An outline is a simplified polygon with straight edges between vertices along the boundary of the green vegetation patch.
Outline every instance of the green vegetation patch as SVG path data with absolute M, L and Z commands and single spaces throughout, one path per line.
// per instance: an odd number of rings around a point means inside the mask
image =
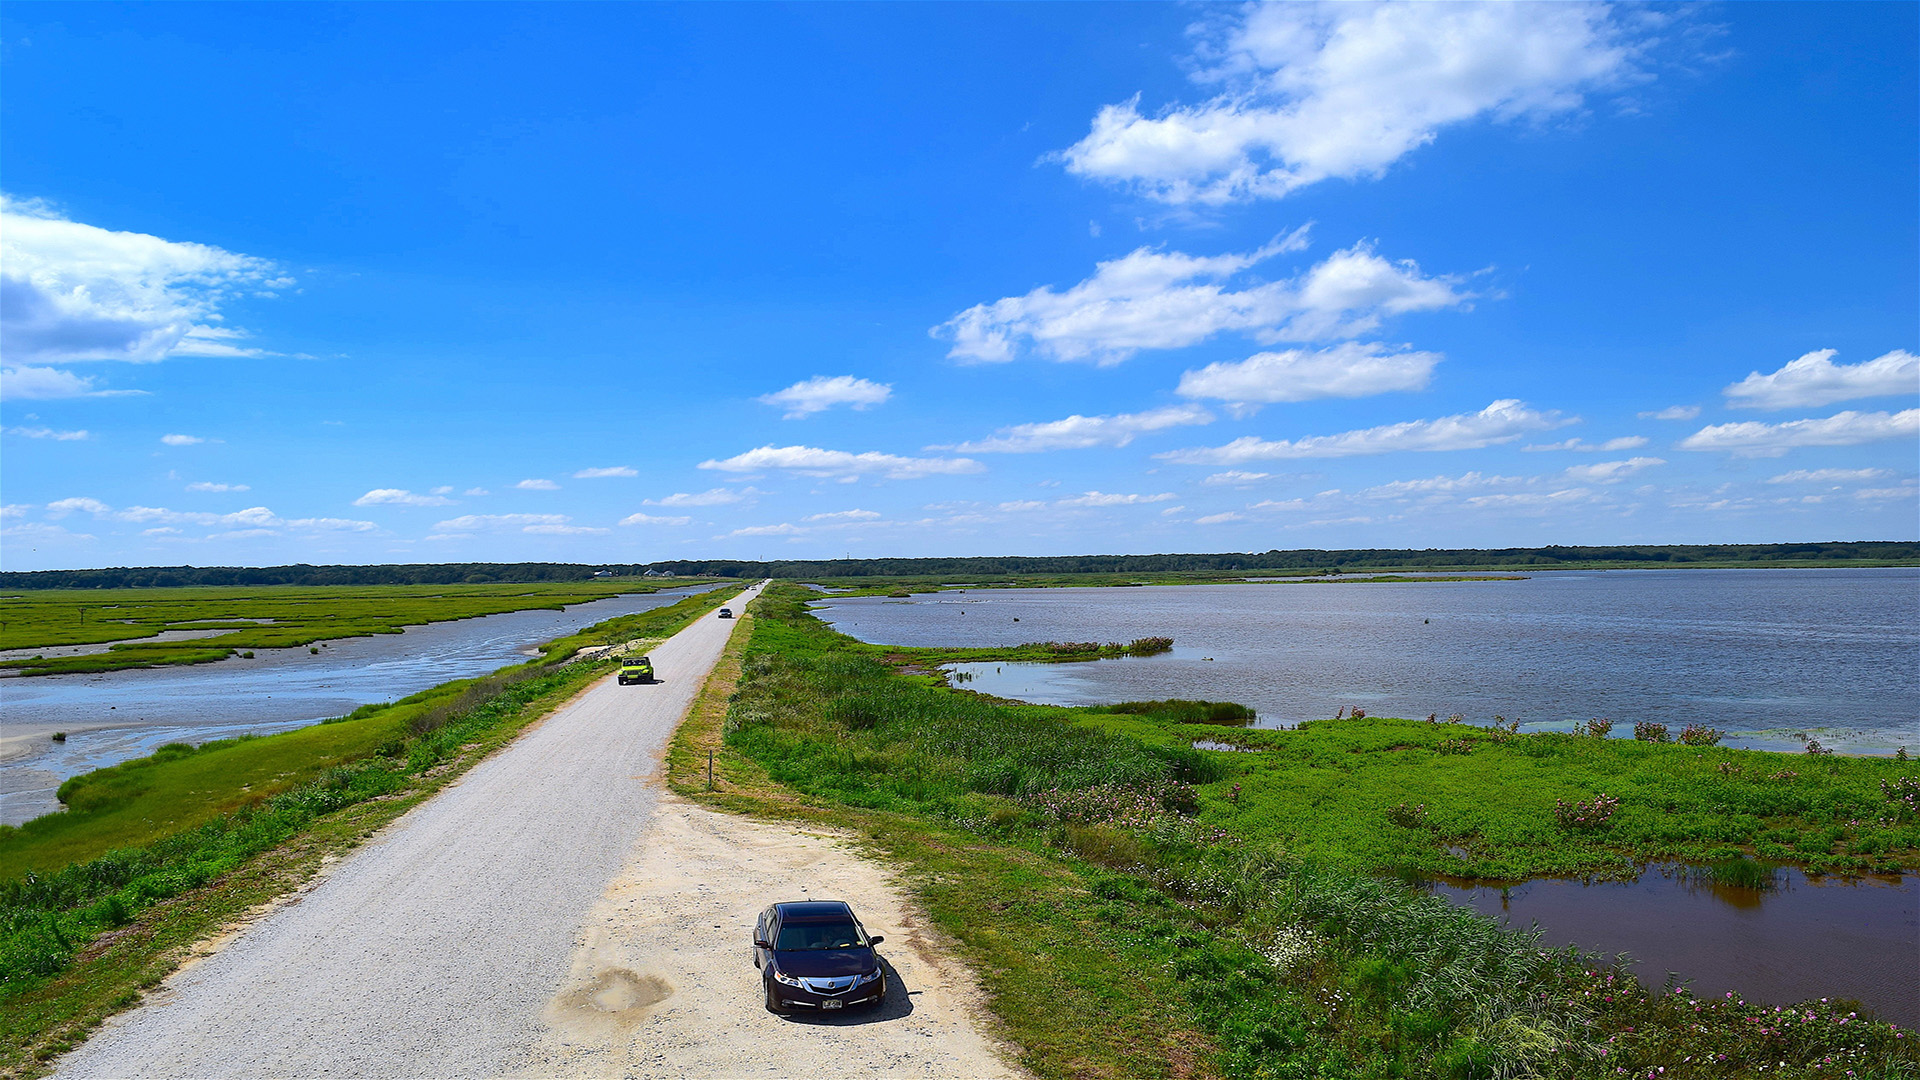
M 731 587 L 685 598 L 673 605 L 609 621 L 548 645 L 545 657 L 480 679 L 455 681 L 395 703 L 368 706 L 337 720 L 278 735 L 163 747 L 150 756 L 71 779 L 59 791 L 69 810 L 0 830 L 0 1073 L 31 1076 L 113 1012 L 128 1007 L 176 966 L 185 948 L 247 909 L 301 884 L 326 853 L 342 850 L 424 798 L 610 669 L 614 661 L 563 664 L 581 645 L 672 634 L 739 591 Z
M 1232 731 L 1184 720 L 1212 709 L 1201 703 L 1147 703 L 1127 713 L 1006 705 L 944 688 L 832 630 L 805 612 L 809 592 L 780 584 L 759 599 L 724 724 L 718 791 L 709 797 L 682 776 L 681 790 L 735 808 L 815 817 L 859 829 L 882 853 L 903 862 L 918 899 L 983 974 L 996 1013 L 1041 1076 L 1221 1074 L 1233 1077 L 1729 1076 L 1734 1074 L 1920 1076 L 1920 1051 L 1905 1034 L 1827 1001 L 1783 1013 L 1735 999 L 1715 1002 L 1646 987 L 1592 957 L 1541 948 L 1537 934 L 1512 931 L 1430 894 L 1354 870 L 1372 856 L 1336 858 L 1332 840 L 1313 857 L 1243 821 L 1270 804 L 1247 795 L 1262 755 L 1199 752 L 1184 744 L 1190 735 L 1281 740 L 1315 732 Z M 1414 753 L 1471 759 L 1485 751 L 1474 731 L 1436 730 L 1435 740 L 1473 743 L 1464 755 L 1402 745 L 1419 726 L 1355 722 L 1326 733 L 1343 741 L 1316 768 L 1353 778 L 1331 758 Z M 1326 817 L 1348 812 L 1318 787 Z M 1507 790 L 1481 788 L 1484 800 L 1511 798 Z
M 106 651 L 76 656 L 32 657 L 0 660 L 0 667 L 16 668 L 26 675 L 90 672 L 223 660 L 240 650 L 306 646 L 325 640 L 401 632 L 408 626 L 534 609 L 560 610 L 567 606 L 624 594 L 649 593 L 668 586 L 619 579 L 515 584 L 109 589 L 54 589 L 30 591 L 0 598 L 0 651 L 114 643 Z M 165 641 L 149 640 L 166 631 L 221 631 L 215 635 Z

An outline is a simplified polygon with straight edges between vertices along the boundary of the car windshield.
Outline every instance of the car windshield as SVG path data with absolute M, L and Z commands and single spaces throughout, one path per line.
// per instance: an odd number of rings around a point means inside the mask
M 781 928 L 775 947 L 778 951 L 799 951 L 847 948 L 866 945 L 864 939 L 851 919 L 846 921 L 788 924 Z

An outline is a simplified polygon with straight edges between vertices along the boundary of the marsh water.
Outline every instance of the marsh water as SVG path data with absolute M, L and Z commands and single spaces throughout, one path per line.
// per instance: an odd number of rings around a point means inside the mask
M 1809 735 L 1842 752 L 1890 754 L 1902 744 L 1920 750 L 1920 568 L 1551 572 L 1516 580 L 1261 583 L 1090 589 L 983 589 L 896 598 L 823 598 L 814 609 L 838 629 L 866 641 L 903 645 L 988 646 L 1055 640 L 1124 642 L 1147 636 L 1171 636 L 1176 647 L 1163 656 L 1073 663 L 958 665 L 974 691 L 1045 703 L 1084 704 L 1172 697 L 1235 701 L 1257 709 L 1262 727 L 1333 716 L 1342 706 L 1388 716 L 1463 715 L 1472 723 L 1519 718 L 1525 730 L 1566 730 L 1591 718 L 1611 718 L 1628 735 L 1635 721 L 1705 724 L 1731 732 L 1727 745 L 1798 750 Z
M 1510 887 L 1460 882 L 1435 884 L 1435 893 L 1520 928 L 1537 925 L 1547 946 L 1577 945 L 1584 950 L 1610 955 L 1625 952 L 1642 981 L 1657 987 L 1674 971 L 1700 996 L 1718 996 L 1727 992 L 1772 1004 L 1789 1004 L 1827 996 L 1859 1000 L 1889 1022 L 1920 1027 L 1920 876 L 1850 880 L 1809 878 L 1793 868 L 1775 871 L 1775 887 L 1765 891 L 1698 883 L 1685 867 L 1663 866 L 1649 869 L 1635 882 L 1590 884 L 1568 879 L 1538 879 Z
M 529 610 L 408 627 L 403 633 L 340 639 L 309 647 L 255 650 L 254 659 L 233 658 L 210 664 L 97 673 L 0 678 L 0 730 L 4 730 L 4 757 L 0 757 L 0 824 L 17 824 L 60 808 L 53 792 L 65 778 L 146 754 L 169 742 L 199 743 L 218 738 L 289 730 L 352 711 L 361 705 L 398 699 L 454 679 L 476 677 L 535 655 L 537 645 L 607 619 L 663 607 L 712 585 L 595 600 L 556 610 Z M 65 742 L 53 742 L 53 732 L 66 732 Z
M 896 645 L 989 646 L 1053 640 L 1120 642 L 1169 635 L 1176 647 L 1162 656 L 1067 663 L 953 664 L 967 689 L 1020 700 L 1073 705 L 1170 698 L 1231 700 L 1256 708 L 1261 726 L 1289 725 L 1357 706 L 1374 715 L 1521 719 L 1524 730 L 1565 730 L 1594 716 L 1612 719 L 1630 737 L 1633 721 L 1706 724 L 1729 731 L 1728 745 L 1799 752 L 1809 736 L 1842 752 L 1877 754 L 1920 748 L 1920 568 L 1887 569 L 1552 572 L 1520 580 L 1270 583 L 1094 589 L 981 589 L 896 599 L 823 597 L 813 607 L 836 628 L 863 640 Z M 1778 888 L 1762 892 L 1697 886 L 1683 868 L 1656 867 L 1627 884 L 1541 879 L 1510 886 L 1438 884 L 1436 893 L 1523 927 L 1537 922 L 1551 944 L 1633 956 L 1637 972 L 1657 986 L 1671 970 L 1701 993 L 1734 992 L 1777 1005 L 1823 996 L 1857 998 L 1894 1022 L 1920 1025 L 1920 877 L 1845 882 L 1781 870 Z

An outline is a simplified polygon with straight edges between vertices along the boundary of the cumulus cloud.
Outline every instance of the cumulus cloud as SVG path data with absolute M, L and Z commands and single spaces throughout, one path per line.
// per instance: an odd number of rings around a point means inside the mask
M 1187 449 L 1158 454 L 1158 458 L 1178 464 L 1231 466 L 1256 461 L 1298 458 L 1341 457 L 1408 451 L 1424 452 L 1475 449 L 1512 441 L 1529 432 L 1550 429 L 1568 423 L 1557 411 L 1536 411 L 1515 399 L 1496 400 L 1480 412 L 1405 422 L 1323 436 L 1309 436 L 1294 440 L 1266 441 L 1250 435 L 1219 447 Z
M 515 484 L 516 488 L 524 490 L 533 490 L 546 491 L 559 490 L 560 485 L 550 480 L 534 478 L 521 480 Z
M 1893 475 L 1890 471 L 1876 468 L 1844 469 L 1834 468 L 1809 470 L 1794 470 L 1771 477 L 1766 482 L 1770 484 L 1839 484 L 1877 479 Z
M 1573 480 L 1590 483 L 1615 483 L 1643 470 L 1666 464 L 1665 459 L 1637 456 L 1630 459 L 1573 466 L 1566 469 L 1566 475 Z
M 1209 424 L 1216 418 L 1205 409 L 1191 405 L 1176 405 L 1139 413 L 1089 417 L 1076 414 L 1060 420 L 1003 427 L 989 438 L 936 449 L 983 453 L 1022 453 L 1107 446 L 1116 447 L 1128 445 L 1139 435 L 1178 426 Z
M 185 490 L 192 492 L 220 493 L 249 491 L 251 486 L 244 484 L 231 484 L 201 481 L 187 484 Z
M 179 447 L 202 444 L 209 441 L 202 437 L 183 434 L 165 434 L 159 439 L 164 445 Z
M 1700 414 L 1701 410 L 1699 406 L 1693 405 L 1676 405 L 1653 411 L 1644 411 L 1637 414 L 1640 419 L 1647 419 L 1667 421 L 1682 421 L 1694 419 Z
M 1495 487 L 1507 487 L 1528 483 L 1526 478 L 1470 471 L 1458 477 L 1439 475 L 1428 478 L 1390 482 L 1365 489 L 1358 493 L 1362 497 L 1381 499 L 1393 499 L 1448 496 Z
M 1184 348 L 1224 332 L 1242 333 L 1262 343 L 1337 339 L 1370 332 L 1387 316 L 1461 306 L 1471 299 L 1452 278 L 1426 276 L 1412 260 L 1389 261 L 1364 242 L 1338 252 L 1293 278 L 1273 282 L 1235 281 L 1248 269 L 1276 255 L 1305 247 L 1304 229 L 1251 253 L 1200 257 L 1142 247 L 1118 259 L 1099 263 L 1093 276 L 1061 292 L 1045 285 L 1023 295 L 972 306 L 929 332 L 952 343 L 948 357 L 970 363 L 1009 362 L 1024 348 L 1056 361 L 1091 361 L 1104 366 L 1121 362 L 1139 350 Z
M 791 535 L 803 532 L 801 528 L 789 523 L 779 523 L 781 524 L 750 526 L 737 529 L 725 535 L 729 537 L 754 536 L 770 536 Z
M 531 534 L 554 535 L 590 535 L 609 534 L 612 530 L 601 527 L 580 526 L 563 523 L 540 523 L 526 526 L 520 531 Z
M 1483 118 L 1505 121 L 1565 114 L 1580 108 L 1590 92 L 1615 87 L 1636 77 L 1635 43 L 1627 26 L 1604 4 L 1249 4 L 1202 31 L 1200 81 L 1218 86 L 1219 94 L 1199 105 L 1173 105 L 1152 116 L 1141 112 L 1139 98 L 1100 109 L 1087 137 L 1053 157 L 1080 177 L 1124 185 L 1144 196 L 1172 205 L 1210 205 L 1283 196 L 1320 180 L 1373 178 L 1447 127 Z
M 1856 365 L 1835 365 L 1831 360 L 1838 350 L 1826 349 L 1808 353 L 1769 374 L 1754 373 L 1723 390 L 1730 407 L 1776 410 L 1786 408 L 1819 406 L 1852 399 L 1920 393 L 1920 356 L 1899 349 Z
M 1611 439 L 1598 443 L 1591 443 L 1577 437 L 1550 444 L 1534 444 L 1521 448 L 1527 452 L 1571 451 L 1580 452 L 1616 452 L 1640 448 L 1649 442 L 1645 436 L 1625 436 Z
M 234 343 L 243 333 L 219 325 L 221 305 L 241 296 L 266 295 L 293 284 L 267 261 L 200 244 L 169 241 L 142 233 L 112 231 L 66 219 L 42 202 L 0 197 L 0 352 L 19 364 L 96 360 L 157 361 L 174 355 L 247 356 L 262 353 Z
M 231 529 L 259 530 L 254 535 L 281 530 L 308 531 L 343 531 L 366 532 L 378 528 L 373 522 L 329 517 L 284 518 L 265 507 L 257 506 L 226 514 L 200 511 L 180 511 L 167 508 L 136 505 L 117 510 L 99 500 L 88 497 L 72 497 L 47 504 L 47 518 L 58 519 L 74 513 L 87 513 L 98 519 L 144 524 L 180 525 L 184 524 Z
M 836 376 L 817 376 L 794 384 L 782 390 L 761 396 L 758 401 L 786 409 L 785 419 L 799 419 L 843 404 L 857 410 L 864 410 L 888 401 L 892 391 L 891 385 L 878 383 L 848 375 Z
M 58 430 L 47 427 L 8 427 L 4 429 L 5 434 L 26 438 L 59 441 L 78 441 L 90 438 L 90 433 L 85 430 Z
M 570 525 L 571 519 L 568 515 L 515 513 L 490 515 L 466 515 L 438 522 L 433 528 L 436 533 L 464 533 L 510 531 L 544 531 L 552 527 Z
M 1142 494 L 1113 494 L 1096 491 L 1089 491 L 1080 495 L 1057 500 L 1054 505 L 1062 507 L 1106 507 L 1158 503 L 1172 500 L 1177 497 L 1172 493 Z
M 675 527 L 685 526 L 691 524 L 693 519 L 687 516 L 661 516 L 651 515 L 641 512 L 637 512 L 622 519 L 619 524 L 623 526 L 652 526 Z
M 1912 439 L 1920 435 L 1920 409 L 1909 409 L 1897 413 L 1844 411 L 1827 418 L 1812 418 L 1773 424 L 1754 421 L 1709 425 L 1678 443 L 1680 449 L 1702 451 L 1723 451 L 1744 457 L 1777 457 L 1794 448 L 1814 446 L 1849 446 L 1895 438 Z
M 463 494 L 470 497 L 478 497 L 487 496 L 491 494 L 489 490 L 482 487 L 472 487 L 464 491 Z
M 807 516 L 804 520 L 811 522 L 846 523 L 873 521 L 883 517 L 880 513 L 863 509 L 852 509 L 843 511 L 820 513 Z
M 584 468 L 571 475 L 577 479 L 610 478 L 635 477 L 639 475 L 636 469 L 625 466 Z
M 456 501 L 437 494 L 417 494 L 405 489 L 373 489 L 355 500 L 353 505 L 360 506 L 391 505 L 417 507 L 438 507 L 456 505 Z
M 1195 524 L 1204 525 L 1221 524 L 1246 520 L 1246 516 L 1236 512 L 1228 511 L 1194 518 Z
M 1233 485 L 1238 486 L 1245 485 L 1269 478 L 1272 474 L 1264 472 L 1254 472 L 1238 470 L 1230 470 L 1210 475 L 1201 482 L 1207 485 Z
M 658 500 L 643 500 L 646 505 L 678 507 L 727 505 L 747 501 L 760 492 L 751 487 L 737 489 L 717 487 L 701 493 L 676 493 Z
M 984 471 L 984 465 L 966 458 L 912 458 L 877 452 L 855 453 L 802 446 L 775 447 L 767 445 L 724 459 L 712 459 L 699 463 L 698 468 L 730 472 L 750 472 L 768 469 L 788 470 L 811 476 L 853 478 L 879 474 L 890 479 L 912 479 L 935 475 L 957 475 Z
M 1358 398 L 1396 391 L 1422 390 L 1428 385 L 1433 367 L 1443 359 L 1442 354 L 1398 349 L 1377 343 L 1348 342 L 1318 350 L 1297 349 L 1259 353 L 1243 361 L 1214 363 L 1182 374 L 1177 392 L 1183 396 L 1249 404 L 1295 402 L 1326 398 Z
M 110 513 L 112 508 L 102 501 L 88 497 L 71 497 L 49 503 L 46 510 L 46 517 L 57 519 L 72 513 L 84 512 L 99 516 Z
M 0 400 L 33 400 L 140 395 L 145 391 L 98 389 L 95 379 L 56 368 L 26 365 L 20 366 L 9 365 L 0 368 Z

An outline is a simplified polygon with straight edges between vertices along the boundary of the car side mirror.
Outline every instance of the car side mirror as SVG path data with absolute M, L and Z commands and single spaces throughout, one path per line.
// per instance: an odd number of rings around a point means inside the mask
M 766 939 L 756 938 L 753 943 L 755 947 L 771 950 L 772 946 Z
M 878 945 L 884 942 L 885 938 L 881 935 L 871 935 L 869 938 L 869 945 Z

